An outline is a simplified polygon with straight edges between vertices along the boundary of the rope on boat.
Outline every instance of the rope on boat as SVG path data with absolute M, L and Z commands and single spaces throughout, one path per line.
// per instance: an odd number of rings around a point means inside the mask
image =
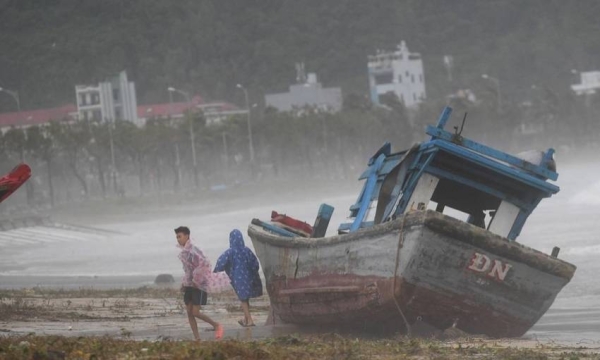
M 399 262 L 400 250 L 403 245 L 403 230 L 406 217 L 407 216 L 403 216 L 400 229 L 400 234 L 397 247 L 397 252 L 396 256 L 395 265 L 393 285 L 393 296 L 394 302 L 404 322 L 408 337 L 411 337 L 411 328 L 395 296 L 396 292 L 397 280 L 397 273 Z

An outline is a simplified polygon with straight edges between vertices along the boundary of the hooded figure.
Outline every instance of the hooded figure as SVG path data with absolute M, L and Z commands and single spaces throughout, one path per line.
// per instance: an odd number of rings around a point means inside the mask
M 259 297 L 263 294 L 262 287 L 262 282 L 258 273 L 259 267 L 258 259 L 250 249 L 245 246 L 242 233 L 236 229 L 230 232 L 229 238 L 230 248 L 223 253 L 219 258 L 215 267 L 214 272 L 220 272 L 225 271 L 229 277 L 232 285 L 239 299 L 243 302 L 251 298 Z

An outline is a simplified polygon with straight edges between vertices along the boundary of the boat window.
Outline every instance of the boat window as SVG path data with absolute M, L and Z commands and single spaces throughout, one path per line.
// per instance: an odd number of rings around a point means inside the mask
M 369 207 L 365 216 L 365 220 L 363 221 L 370 221 L 370 222 L 374 221 L 374 217 L 375 218 L 378 201 L 379 200 L 373 200 Z
M 490 211 L 495 212 L 500 205 L 501 200 L 489 194 L 472 187 L 466 185 L 446 178 L 441 178 L 432 197 L 432 208 L 447 215 L 472 224 L 487 229 L 492 218 Z

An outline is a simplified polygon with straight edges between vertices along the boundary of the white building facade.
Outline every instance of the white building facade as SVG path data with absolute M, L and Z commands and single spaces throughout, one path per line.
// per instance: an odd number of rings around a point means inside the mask
M 581 72 L 580 75 L 581 83 L 577 84 L 571 85 L 572 90 L 576 92 L 577 95 L 591 94 L 595 94 L 596 90 L 600 89 L 600 71 L 590 71 L 586 72 Z
M 78 115 L 80 120 L 89 120 L 114 122 L 116 120 L 127 120 L 138 124 L 137 109 L 137 101 L 135 87 L 133 82 L 128 81 L 126 72 L 122 71 L 116 76 L 104 82 L 100 82 L 97 86 L 91 85 L 79 85 L 75 86 Z
M 368 57 L 368 70 L 370 93 L 371 101 L 375 104 L 380 104 L 380 96 L 390 92 L 396 94 L 399 100 L 402 101 L 407 108 L 415 107 L 426 98 L 424 73 L 421 55 L 417 53 L 410 53 L 404 41 L 402 41 L 395 51 L 389 52 L 379 52 L 375 55 Z
M 287 111 L 300 110 L 306 107 L 311 107 L 321 111 L 334 112 L 340 111 L 342 107 L 342 92 L 340 88 L 323 88 L 321 84 L 317 81 L 317 76 L 313 73 L 309 73 L 305 83 L 295 84 L 289 87 L 289 92 L 285 93 L 269 94 L 265 96 L 265 100 L 266 106 L 274 107 L 280 111 Z

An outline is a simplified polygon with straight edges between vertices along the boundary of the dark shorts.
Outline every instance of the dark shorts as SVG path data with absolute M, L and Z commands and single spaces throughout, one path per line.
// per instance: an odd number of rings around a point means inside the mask
M 207 293 L 202 290 L 192 287 L 185 287 L 184 298 L 183 296 L 185 305 L 187 305 L 191 303 L 194 305 L 206 305 L 207 303 Z

